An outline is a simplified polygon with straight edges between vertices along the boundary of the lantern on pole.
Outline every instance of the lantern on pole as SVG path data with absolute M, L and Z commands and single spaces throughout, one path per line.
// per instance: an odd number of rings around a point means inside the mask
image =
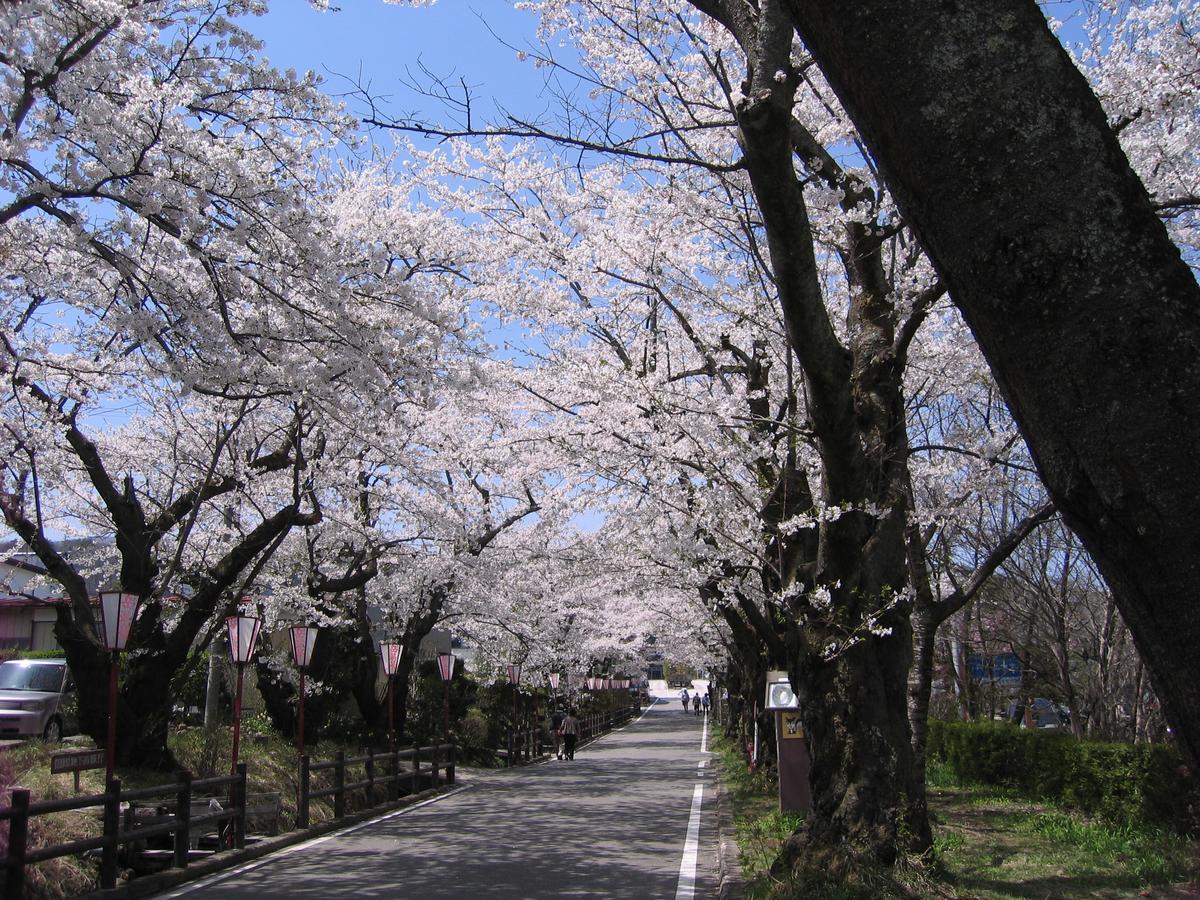
M 512 686 L 513 708 L 513 724 L 514 728 L 518 727 L 518 699 L 519 685 L 521 674 L 521 665 L 518 663 L 511 663 L 507 665 L 508 679 Z
M 443 700 L 443 737 L 448 743 L 449 733 L 449 687 L 453 676 L 455 664 L 455 658 L 452 653 L 438 653 L 437 660 L 439 673 L 444 685 Z
M 299 692 L 297 742 L 298 755 L 303 757 L 305 740 L 304 721 L 306 690 L 306 673 L 311 661 L 318 630 L 315 626 L 293 626 L 290 632 L 293 659 L 299 673 Z
M 235 615 L 227 617 L 226 622 L 231 663 L 235 666 L 237 674 L 236 681 L 231 774 L 236 775 L 239 752 L 244 669 L 253 657 L 261 626 L 261 620 L 254 616 Z
M 388 724 L 389 748 L 395 750 L 394 718 L 394 676 L 397 670 L 404 646 L 396 640 L 380 641 L 380 654 L 384 673 L 387 679 L 388 691 Z
M 560 673 L 556 672 L 552 672 L 548 674 L 548 679 L 552 690 L 557 692 L 560 682 Z
M 140 604 L 140 596 L 134 593 L 115 591 L 100 592 L 101 637 L 105 647 L 110 653 L 110 670 L 109 701 L 106 758 L 106 783 L 112 780 L 114 774 L 119 663 L 119 654 L 126 646 L 131 628 Z

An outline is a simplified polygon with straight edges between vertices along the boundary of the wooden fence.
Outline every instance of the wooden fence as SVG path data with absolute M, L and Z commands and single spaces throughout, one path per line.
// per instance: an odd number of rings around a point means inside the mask
M 111 780 L 105 793 L 32 803 L 29 790 L 14 788 L 11 806 L 0 808 L 0 823 L 8 822 L 8 847 L 3 862 L 3 900 L 18 900 L 24 896 L 27 866 L 56 858 L 100 850 L 99 886 L 103 889 L 115 888 L 122 847 L 129 855 L 132 845 L 142 846 L 149 839 L 168 835 L 174 850 L 168 851 L 173 867 L 184 868 L 198 853 L 192 849 L 193 837 L 202 830 L 217 829 L 221 848 L 243 849 L 246 842 L 246 765 L 239 764 L 235 775 L 195 780 L 185 773 L 178 782 L 128 790 L 117 779 Z M 387 753 L 348 757 L 341 751 L 333 761 L 312 761 L 306 756 L 300 759 L 300 788 L 296 828 L 308 828 L 311 800 L 329 797 L 333 800 L 335 818 L 346 816 L 348 796 L 358 793 L 366 806 L 420 791 L 427 787 L 455 783 L 455 746 L 438 743 L 428 747 L 412 747 Z M 32 849 L 28 848 L 29 820 L 34 817 L 97 807 L 102 815 L 103 835 Z M 131 818 L 122 828 L 121 807 L 147 801 L 164 801 L 154 804 L 165 812 L 148 825 Z M 228 803 L 209 808 L 207 794 L 220 791 Z M 327 773 L 331 786 L 313 789 L 314 773 L 319 779 Z

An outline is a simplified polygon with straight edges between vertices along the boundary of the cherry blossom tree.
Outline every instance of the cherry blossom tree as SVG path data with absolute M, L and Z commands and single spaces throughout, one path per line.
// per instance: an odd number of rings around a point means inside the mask
M 786 2 L 786 13 L 863 136 L 987 357 L 1055 503 L 1098 563 L 1135 638 L 1185 754 L 1200 760 L 1200 690 L 1187 672 L 1199 634 L 1190 610 L 1200 554 L 1193 524 L 1198 517 L 1191 450 L 1198 442 L 1194 418 L 1183 413 L 1196 390 L 1193 362 L 1200 340 L 1192 313 L 1200 299 L 1195 275 L 1172 236 L 1194 249 L 1195 175 L 1196 4 L 1183 3 L 1098 4 L 1106 12 L 1121 9 L 1112 35 L 1095 43 L 1112 51 L 1112 64 L 1083 73 L 1075 67 L 1034 2 L 962 9 L 889 1 L 857 4 Z M 1097 75 L 1097 91 L 1084 75 Z
M 792 58 L 791 28 L 784 18 L 750 13 L 719 22 L 680 7 L 652 12 L 616 4 L 543 4 L 547 34 L 563 31 L 577 38 L 591 82 L 608 101 L 602 121 L 574 108 L 566 127 L 508 120 L 476 143 L 456 141 L 444 152 L 409 151 L 420 161 L 423 196 L 471 221 L 471 278 L 504 320 L 539 332 L 521 351 L 535 362 L 517 381 L 544 410 L 546 440 L 610 487 L 622 517 L 645 504 L 657 520 L 647 558 L 662 559 L 676 543 L 676 571 L 685 571 L 706 616 L 720 617 L 758 679 L 772 663 L 791 670 L 813 741 L 816 808 L 807 826 L 810 843 L 828 850 L 857 841 L 886 862 L 895 858 L 901 831 L 922 847 L 929 836 L 904 708 L 904 685 L 911 659 L 910 570 L 923 564 L 907 532 L 913 505 L 905 416 L 906 362 L 914 341 L 944 292 L 904 230 L 871 168 L 838 159 L 829 148 L 854 138 L 817 77 Z M 472 126 L 398 122 L 407 131 L 453 139 L 473 137 Z M 733 81 L 733 60 L 746 60 L 751 84 Z
M 257 44 L 230 19 L 260 5 L 186 0 L 155 3 L 47 2 L 6 3 L 0 15 L 6 40 L 0 59 L 3 152 L 0 156 L 0 249 L 10 273 L 3 285 L 6 463 L 2 503 L 6 523 L 36 552 L 72 602 L 60 612 L 56 632 L 83 692 L 84 728 L 101 736 L 105 667 L 84 571 L 56 551 L 53 534 L 73 530 L 112 535 L 113 555 L 98 576 L 144 598 L 122 694 L 119 760 L 169 763 L 165 740 L 170 680 L 222 613 L 229 611 L 291 529 L 320 521 L 319 470 L 329 427 L 342 420 L 370 421 L 407 396 L 420 395 L 453 366 L 435 359 L 460 324 L 410 282 L 395 249 L 357 242 L 339 190 L 349 175 L 332 154 L 353 144 L 350 119 L 319 90 L 316 78 L 274 71 L 257 57 Z

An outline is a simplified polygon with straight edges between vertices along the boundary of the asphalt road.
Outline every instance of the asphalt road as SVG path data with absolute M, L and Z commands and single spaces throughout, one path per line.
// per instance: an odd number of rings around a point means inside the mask
M 703 750 L 705 718 L 683 713 L 678 701 L 657 701 L 638 721 L 577 751 L 575 761 L 552 761 L 513 770 L 463 772 L 455 793 L 289 849 L 221 875 L 171 890 L 160 897 L 314 900 L 339 897 L 436 898 L 632 898 L 688 900 L 717 897 L 715 787 Z

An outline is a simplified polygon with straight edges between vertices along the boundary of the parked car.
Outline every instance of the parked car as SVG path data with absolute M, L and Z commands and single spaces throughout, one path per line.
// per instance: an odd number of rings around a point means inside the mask
M 1070 727 L 1071 715 L 1069 709 L 1047 698 L 1033 698 L 1032 703 L 1032 715 L 1034 726 L 1043 729 L 1054 729 Z M 1014 724 L 1024 725 L 1024 703 L 1014 700 L 1009 705 L 1007 712 L 1006 719 Z
M 59 742 L 65 734 L 77 731 L 76 694 L 65 659 L 20 659 L 0 662 L 0 738 L 41 737 L 50 742 Z

